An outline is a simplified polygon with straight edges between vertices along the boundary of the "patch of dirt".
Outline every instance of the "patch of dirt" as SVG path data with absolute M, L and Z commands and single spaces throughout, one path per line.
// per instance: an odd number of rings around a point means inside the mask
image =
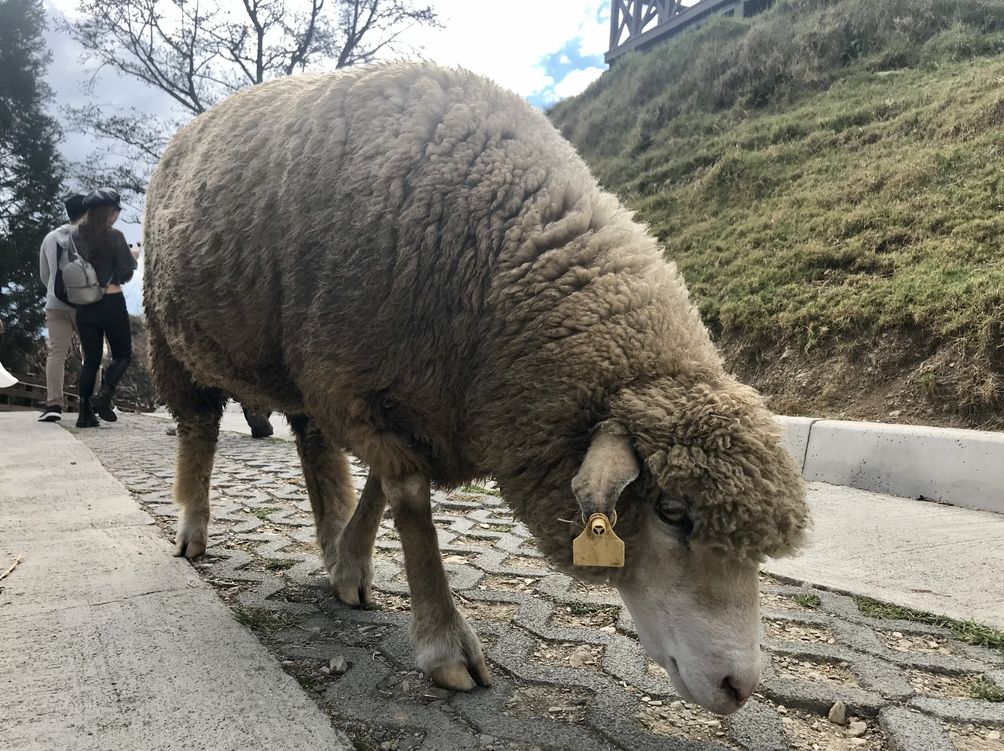
M 808 415 L 825 419 L 839 419 L 990 430 L 1000 430 L 1004 425 L 1000 410 L 973 400 L 974 384 L 981 380 L 964 365 L 968 359 L 958 345 L 945 344 L 933 350 L 930 336 L 920 332 L 885 332 L 871 341 L 857 341 L 853 350 L 837 351 L 832 347 L 807 354 L 798 346 L 770 351 L 738 342 L 724 341 L 719 344 L 727 363 L 740 379 L 760 391 L 773 412 L 790 415 Z
M 473 560 L 476 556 L 476 554 L 467 555 L 460 553 L 455 553 L 447 551 L 442 558 L 444 564 L 474 565 Z
M 714 741 L 728 748 L 743 749 L 729 739 L 721 718 L 697 706 L 678 700 L 667 703 L 655 699 L 645 702 L 643 698 L 633 716 L 646 730 L 654 735 L 684 739 L 699 742 Z
M 607 633 L 614 633 L 620 610 L 616 605 L 572 604 L 556 605 L 549 621 L 550 625 L 568 627 L 588 627 L 602 630 Z
M 515 688 L 504 704 L 504 710 L 508 715 L 531 718 L 545 718 L 556 721 L 579 723 L 583 723 L 592 696 L 586 691 L 579 689 L 558 688 L 553 686 L 539 686 L 529 685 Z
M 857 685 L 858 681 L 845 663 L 816 662 L 774 653 L 772 657 L 774 667 L 781 676 L 789 679 L 817 684 L 822 683 L 841 685 Z
M 424 733 L 402 728 L 385 727 L 374 724 L 366 723 L 350 718 L 338 718 L 337 725 L 350 739 L 354 748 L 358 751 L 379 751 L 386 748 L 392 751 L 411 751 L 423 747 Z M 328 711 L 337 716 L 338 706 L 329 706 Z
M 519 592 L 532 593 L 538 578 L 509 576 L 501 575 L 484 576 L 481 581 L 477 586 L 477 589 L 485 591 L 495 591 L 500 590 L 514 592 Z
M 222 601 L 229 605 L 234 606 L 236 599 L 244 590 L 248 588 L 247 582 L 238 582 L 230 580 L 215 579 L 205 576 L 206 581 L 213 585 Z
M 572 579 L 566 590 L 570 593 L 583 595 L 602 596 L 608 596 L 616 591 L 612 587 L 598 584 L 590 584 L 576 579 Z
M 274 597 L 280 597 L 287 602 L 298 603 L 316 604 L 334 596 L 329 585 L 326 581 L 320 586 L 306 586 L 294 584 L 288 584 Z
M 459 611 L 468 619 L 480 621 L 495 621 L 507 623 L 512 621 L 519 609 L 519 605 L 515 603 L 482 601 L 468 598 L 464 598 L 458 595 L 457 598 Z
M 221 540 L 216 546 L 234 550 L 242 550 L 253 553 L 258 547 L 267 543 L 262 540 L 251 540 L 235 537 L 228 537 L 224 540 Z M 255 530 L 254 534 L 258 534 L 258 530 Z
M 959 698 L 970 698 L 969 685 L 975 676 L 968 675 L 960 676 L 935 673 L 912 669 L 906 671 L 909 682 L 917 693 L 927 696 L 952 697 Z
M 836 638 L 832 631 L 825 627 L 784 620 L 764 619 L 765 633 L 774 638 L 784 640 L 818 643 L 836 644 Z
M 282 668 L 296 679 L 304 689 L 313 694 L 317 694 L 323 691 L 325 687 L 332 679 L 331 675 L 321 670 L 324 665 L 322 660 L 282 659 L 281 664 Z
M 768 592 L 760 592 L 761 606 L 765 608 L 769 608 L 781 610 L 789 610 L 803 607 L 789 597 Z
M 282 553 L 309 553 L 319 555 L 320 553 L 320 548 L 314 543 L 294 542 L 288 545 L 287 545 L 282 548 Z
M 475 548 L 482 549 L 493 546 L 498 539 L 493 532 L 491 537 L 479 537 L 475 535 L 459 535 L 453 538 L 447 545 L 443 546 L 444 551 L 450 551 L 451 548 Z
M 375 548 L 373 555 L 373 559 L 396 564 L 403 564 L 403 555 L 402 551 L 394 549 L 387 549 Z
M 267 576 L 269 575 L 284 578 L 288 569 L 301 562 L 297 560 L 280 558 L 276 559 L 271 558 L 267 559 L 256 557 L 239 569 L 245 571 L 253 571 Z
M 547 570 L 547 564 L 545 559 L 529 557 L 529 556 L 512 555 L 505 559 L 502 565 L 506 567 L 515 568 L 528 568 L 542 570 Z
M 478 530 L 483 530 L 495 532 L 507 533 L 511 532 L 514 522 L 508 523 L 476 523 L 471 532 L 476 534 Z
M 782 726 L 791 746 L 791 751 L 887 751 L 889 747 L 877 721 L 851 717 L 847 726 L 832 724 L 824 717 L 819 717 L 775 704 L 776 709 L 781 716 Z M 859 735 L 854 735 L 860 727 L 854 723 L 864 723 L 864 731 Z
M 410 612 L 410 600 L 408 597 L 392 593 L 374 590 L 373 594 L 371 607 L 376 610 L 384 611 L 403 612 Z
M 965 724 L 943 723 L 943 727 L 947 733 L 956 751 L 1004 751 L 1004 733 L 999 729 L 979 725 Z
M 569 643 L 559 643 L 542 641 L 537 644 L 533 654 L 533 659 L 544 664 L 590 670 L 595 672 L 600 670 L 604 650 L 603 646 Z
M 913 634 L 875 630 L 880 639 L 889 649 L 900 652 L 914 652 L 928 654 L 934 654 L 951 655 L 955 654 L 948 637 L 928 634 Z

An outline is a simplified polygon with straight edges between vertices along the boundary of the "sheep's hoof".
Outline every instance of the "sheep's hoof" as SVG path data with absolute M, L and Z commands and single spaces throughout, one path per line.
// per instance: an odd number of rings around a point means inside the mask
M 456 691 L 468 691 L 478 686 L 491 686 L 492 682 L 480 641 L 475 631 L 459 612 L 454 609 L 445 617 L 439 615 L 429 618 L 420 618 L 412 623 L 411 635 L 415 646 L 418 665 L 438 687 Z M 418 605 L 413 598 L 413 610 Z
M 339 558 L 329 569 L 329 579 L 338 599 L 347 605 L 354 607 L 368 607 L 372 601 L 372 566 L 369 560 Z
M 202 555 L 206 551 L 208 539 L 208 521 L 197 519 L 182 511 L 176 535 L 174 555 L 178 557 L 183 556 L 189 559 Z
M 347 605 L 354 607 L 366 607 L 370 605 L 372 601 L 372 594 L 371 589 L 368 585 L 364 586 L 358 586 L 354 584 L 338 584 L 333 584 L 336 595 L 340 601 Z
M 439 687 L 455 691 L 468 691 L 473 689 L 478 685 L 487 687 L 492 685 L 491 677 L 483 657 L 480 656 L 470 662 L 452 662 L 441 665 L 431 670 L 429 677 Z

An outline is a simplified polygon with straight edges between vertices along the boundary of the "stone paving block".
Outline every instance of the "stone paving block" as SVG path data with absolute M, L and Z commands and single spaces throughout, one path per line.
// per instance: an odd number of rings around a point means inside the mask
M 954 747 L 938 721 L 920 713 L 901 707 L 886 707 L 881 712 L 879 717 L 880 723 L 888 739 L 891 751 L 954 751 Z
M 1004 727 L 1004 703 L 995 703 L 965 699 L 951 699 L 923 696 L 913 697 L 909 702 L 910 707 L 939 717 L 949 721 L 965 723 L 984 723 L 999 727 Z
M 496 685 L 466 694 L 438 693 L 416 668 L 408 634 L 410 604 L 401 548 L 389 514 L 383 521 L 375 547 L 373 607 L 365 609 L 348 608 L 332 595 L 314 538 L 312 516 L 293 444 L 224 433 L 220 438 L 213 478 L 209 550 L 193 564 L 308 692 L 362 749 L 396 743 L 399 751 L 443 751 L 492 748 L 498 751 L 649 751 L 812 751 L 805 738 L 812 725 L 841 734 L 826 722 L 826 713 L 837 698 L 870 723 L 866 751 L 949 751 L 942 723 L 1004 727 L 1004 705 L 957 697 L 920 695 L 909 680 L 914 672 L 960 678 L 979 674 L 1004 686 L 1004 652 L 958 642 L 946 629 L 908 621 L 882 620 L 862 614 L 852 596 L 769 578 L 762 582 L 766 666 L 760 690 L 741 712 L 723 721 L 680 701 L 661 668 L 656 669 L 638 642 L 633 621 L 613 589 L 582 584 L 550 569 L 523 525 L 514 519 L 500 497 L 466 488 L 457 492 L 433 491 L 434 513 L 448 575 L 458 601 L 482 639 Z M 173 537 L 177 514 L 170 495 L 176 438 L 165 436 L 157 420 L 125 415 L 114 428 L 77 433 L 127 486 L 168 538 Z M 951 654 L 901 648 L 889 634 L 937 639 Z M 579 646 L 596 651 L 595 663 L 578 668 L 563 657 Z M 848 681 L 818 680 L 797 671 L 834 670 Z M 327 668 L 335 655 L 346 659 L 346 672 L 335 675 Z M 353 464 L 354 483 L 362 489 L 366 469 Z M 777 668 L 783 660 L 795 660 L 789 674 Z

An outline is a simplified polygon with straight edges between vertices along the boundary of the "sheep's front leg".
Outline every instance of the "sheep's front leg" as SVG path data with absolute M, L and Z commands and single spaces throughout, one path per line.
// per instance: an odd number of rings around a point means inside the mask
M 455 607 L 442 561 L 431 511 L 430 486 L 427 479 L 417 474 L 399 479 L 381 478 L 382 488 L 394 514 L 395 523 L 403 548 L 412 604 L 411 637 L 416 649 L 418 666 L 439 686 L 453 690 L 469 690 L 478 685 L 492 685 L 478 636 Z

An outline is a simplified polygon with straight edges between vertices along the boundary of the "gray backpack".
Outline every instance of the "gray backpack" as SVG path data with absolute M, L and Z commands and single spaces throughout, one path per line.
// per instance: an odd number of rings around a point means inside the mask
M 65 257 L 59 252 L 57 263 L 57 271 L 55 276 L 54 291 L 57 298 L 71 306 L 88 305 L 98 302 L 103 298 L 104 288 L 99 282 L 95 268 L 77 252 L 71 231 Z

